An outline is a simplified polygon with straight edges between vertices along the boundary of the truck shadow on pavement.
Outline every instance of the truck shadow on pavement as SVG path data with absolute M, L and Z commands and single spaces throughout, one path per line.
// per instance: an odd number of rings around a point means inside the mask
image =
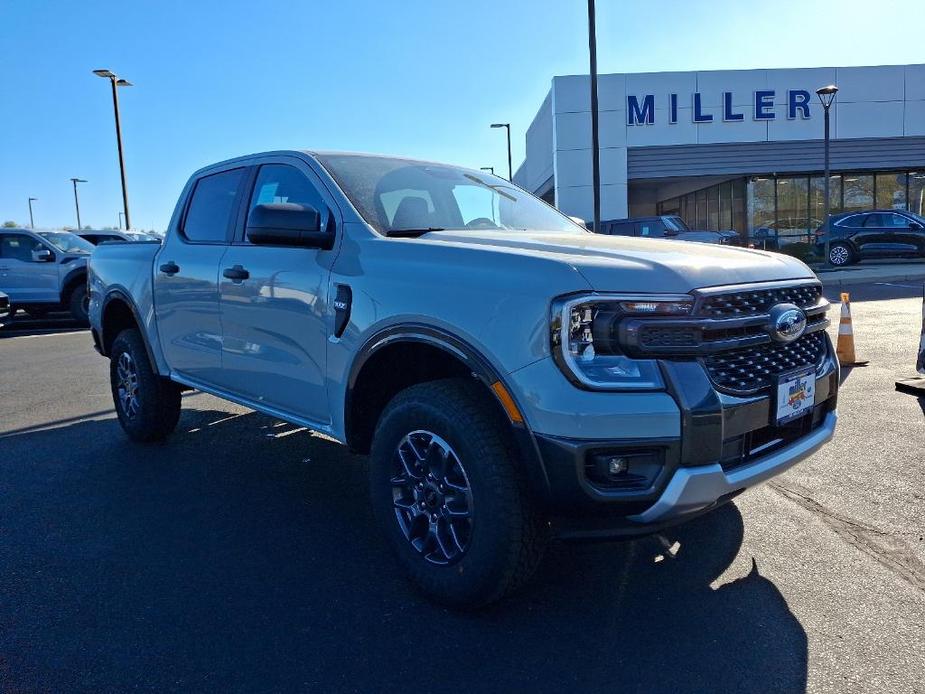
M 145 446 L 128 443 L 114 419 L 77 422 L 57 428 L 0 437 L 0 680 L 13 690 L 302 691 L 546 691 L 804 691 L 807 677 L 807 636 L 779 591 L 753 561 L 746 575 L 714 588 L 713 584 L 739 554 L 744 532 L 742 517 L 732 504 L 668 533 L 682 544 L 677 558 L 669 559 L 654 539 L 599 545 L 553 545 L 535 579 L 520 593 L 484 611 L 466 615 L 435 607 L 418 596 L 399 574 L 367 507 L 364 460 L 328 440 L 257 414 L 185 409 L 178 432 L 165 444 Z

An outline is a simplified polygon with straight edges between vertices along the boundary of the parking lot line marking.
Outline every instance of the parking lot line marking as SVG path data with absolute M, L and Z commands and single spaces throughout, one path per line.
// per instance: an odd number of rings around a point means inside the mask
M 21 339 L 30 339 L 44 337 L 58 336 L 85 335 L 91 331 L 88 330 L 76 330 L 78 331 L 56 332 L 52 332 L 27 335 L 11 335 L 7 337 L 3 336 L 0 336 L 10 340 Z
M 904 288 L 915 289 L 920 289 L 919 285 L 912 285 L 900 284 L 885 282 L 877 282 L 876 285 L 883 286 L 888 286 Z

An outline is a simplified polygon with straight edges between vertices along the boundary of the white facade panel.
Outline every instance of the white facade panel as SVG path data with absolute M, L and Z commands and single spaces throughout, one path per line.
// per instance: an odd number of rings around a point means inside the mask
M 839 88 L 837 99 L 841 104 L 860 102 L 895 101 L 903 101 L 905 97 L 905 66 L 881 66 L 877 67 L 850 67 L 837 69 L 836 82 Z
M 904 103 L 900 101 L 888 102 L 864 102 L 842 103 L 838 104 L 838 120 L 837 127 L 833 132 L 833 136 L 841 139 L 875 137 L 899 137 L 903 135 L 903 121 Z
M 925 100 L 925 65 L 910 65 L 905 67 L 905 99 L 908 101 Z
M 837 83 L 836 68 L 822 67 L 816 68 L 779 69 L 768 70 L 766 88 L 775 91 L 774 103 L 783 105 L 787 103 L 787 91 L 797 88 L 804 89 L 810 92 L 812 96 L 812 117 L 821 116 L 821 106 L 815 93 L 815 89 Z
M 904 117 L 904 136 L 925 136 L 925 100 L 906 102 Z
M 712 123 L 697 124 L 697 143 L 742 142 L 766 141 L 768 137 L 768 121 L 757 121 L 747 116 L 742 122 L 728 123 L 723 122 L 718 108 L 717 113 Z
M 690 108 L 678 108 L 678 123 L 669 125 L 669 108 L 655 108 L 655 123 L 651 125 L 639 125 L 626 127 L 624 121 L 624 128 L 626 135 L 626 144 L 631 147 L 644 146 L 657 146 L 677 144 L 686 144 L 696 140 L 697 135 L 696 130 L 697 126 L 692 121 Z

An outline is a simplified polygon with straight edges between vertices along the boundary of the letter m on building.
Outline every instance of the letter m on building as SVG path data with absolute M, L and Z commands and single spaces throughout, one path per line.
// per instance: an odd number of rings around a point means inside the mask
M 627 100 L 627 125 L 654 124 L 654 95 L 649 94 L 644 96 L 641 107 L 638 98 L 634 95 L 628 95 Z

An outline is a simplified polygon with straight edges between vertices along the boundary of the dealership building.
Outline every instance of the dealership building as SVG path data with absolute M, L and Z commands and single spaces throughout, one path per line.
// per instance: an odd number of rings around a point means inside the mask
M 602 219 L 679 213 L 692 228 L 733 229 L 746 236 L 766 228 L 782 236 L 803 237 L 821 223 L 823 215 L 824 111 L 814 90 L 833 83 L 840 88 L 831 109 L 831 199 L 833 212 L 876 208 L 906 209 L 925 215 L 925 65 L 775 69 L 599 75 L 598 82 Z M 549 92 L 526 133 L 526 158 L 515 174 L 514 181 L 570 214 L 591 220 L 593 214 L 590 98 L 588 75 L 554 77 Z

